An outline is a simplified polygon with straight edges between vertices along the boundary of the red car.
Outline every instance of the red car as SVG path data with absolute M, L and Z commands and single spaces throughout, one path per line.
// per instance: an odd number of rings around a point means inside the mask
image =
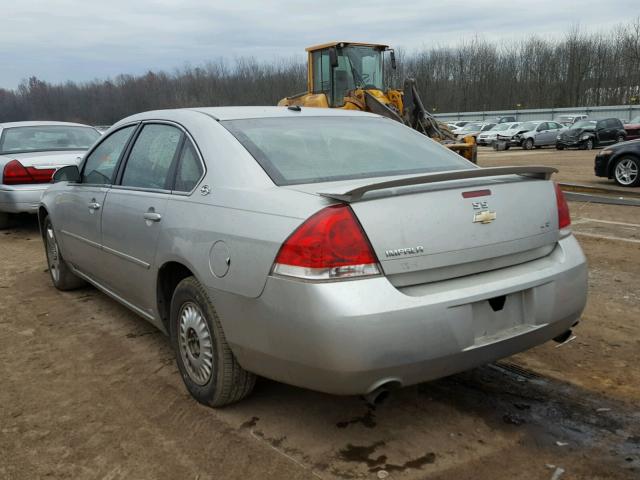
M 624 125 L 624 128 L 627 133 L 626 140 L 631 140 L 640 138 L 640 116 L 636 116 L 638 117 L 633 118 L 629 123 Z

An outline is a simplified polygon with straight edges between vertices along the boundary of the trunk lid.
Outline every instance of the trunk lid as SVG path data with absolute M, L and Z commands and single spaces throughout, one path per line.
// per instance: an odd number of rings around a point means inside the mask
M 355 182 L 338 189 L 338 184 L 321 184 L 298 186 L 311 193 L 310 186 L 318 193 L 333 189 L 332 193 L 322 195 L 348 201 L 372 244 L 386 276 L 397 287 L 419 284 L 491 270 L 529 261 L 550 254 L 559 238 L 557 208 L 553 183 L 545 179 L 548 175 L 530 179 L 516 174 L 496 177 L 466 178 L 392 187 L 365 192 L 357 201 L 349 193 L 359 189 Z M 360 182 L 361 187 L 371 183 L 370 179 Z M 477 169 L 486 174 L 488 169 Z
M 79 165 L 85 152 L 84 150 L 78 150 L 76 151 L 56 151 L 4 154 L 3 156 L 11 160 L 18 160 L 23 166 L 27 167 L 31 166 L 40 169 L 54 169 L 69 165 Z

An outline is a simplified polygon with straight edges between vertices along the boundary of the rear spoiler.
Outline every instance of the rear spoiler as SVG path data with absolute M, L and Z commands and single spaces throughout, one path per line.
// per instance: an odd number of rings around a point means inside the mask
M 361 186 L 347 191 L 333 192 L 323 192 L 318 194 L 322 196 L 349 203 L 360 201 L 366 192 L 377 190 L 399 187 L 456 180 L 509 175 L 519 175 L 539 179 L 548 180 L 552 174 L 558 172 L 556 168 L 544 166 L 506 166 L 504 167 L 492 167 L 439 172 L 418 176 L 398 179 Z

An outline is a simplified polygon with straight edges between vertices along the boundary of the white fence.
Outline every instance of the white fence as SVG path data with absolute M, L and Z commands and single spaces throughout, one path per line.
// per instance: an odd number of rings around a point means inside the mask
M 481 111 L 473 112 L 439 113 L 433 115 L 440 121 L 472 120 L 483 120 L 503 116 L 515 116 L 517 120 L 521 121 L 536 120 L 554 120 L 563 115 L 581 114 L 585 114 L 592 118 L 619 118 L 624 122 L 640 115 L 640 105 L 621 105 L 619 106 L 583 107 L 567 108 L 559 108 L 516 110 Z

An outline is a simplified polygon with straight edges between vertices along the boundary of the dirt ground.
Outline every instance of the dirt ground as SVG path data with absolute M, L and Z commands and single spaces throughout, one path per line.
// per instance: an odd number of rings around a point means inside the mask
M 590 261 L 589 302 L 573 341 L 559 346 L 552 342 L 500 362 L 440 380 L 400 390 L 375 410 L 356 397 L 334 397 L 261 379 L 253 395 L 236 405 L 215 411 L 195 403 L 183 387 L 167 339 L 139 317 L 91 287 L 63 294 L 51 286 L 35 221 L 25 217 L 17 228 L 0 233 L 0 479 L 70 478 L 105 479 L 243 479 L 247 478 L 400 479 L 640 479 L 640 222 L 637 207 L 571 203 L 575 231 Z M 594 155 L 583 152 L 562 152 L 561 178 Z M 556 151 L 527 152 L 529 163 L 549 163 Z M 481 152 L 481 163 L 498 162 L 496 153 L 523 156 L 518 152 Z

